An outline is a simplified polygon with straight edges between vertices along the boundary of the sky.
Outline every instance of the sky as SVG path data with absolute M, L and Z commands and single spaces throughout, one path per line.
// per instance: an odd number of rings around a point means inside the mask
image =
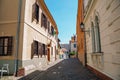
M 73 37 L 73 34 L 76 34 L 76 19 L 77 11 L 77 7 L 78 3 L 77 5 L 78 0 L 45 0 L 45 2 L 54 19 L 56 23 L 58 28 L 59 34 L 58 36 L 61 41 L 60 43 L 62 44 L 69 43 L 69 41 L 71 38 L 72 35 Z

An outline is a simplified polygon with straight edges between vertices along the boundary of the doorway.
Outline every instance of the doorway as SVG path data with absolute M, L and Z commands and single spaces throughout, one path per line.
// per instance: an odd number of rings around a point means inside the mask
M 47 58 L 50 63 L 50 48 L 48 48 Z

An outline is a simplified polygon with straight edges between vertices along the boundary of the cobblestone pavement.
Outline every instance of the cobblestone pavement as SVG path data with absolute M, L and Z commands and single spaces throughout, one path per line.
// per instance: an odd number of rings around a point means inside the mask
M 78 59 L 74 58 L 69 58 L 71 59 L 66 59 L 53 66 L 49 68 L 45 71 L 41 71 L 37 70 L 29 74 L 24 77 L 23 77 L 18 80 L 101 80 L 97 77 L 87 69 L 84 67 L 82 65 L 79 61 Z

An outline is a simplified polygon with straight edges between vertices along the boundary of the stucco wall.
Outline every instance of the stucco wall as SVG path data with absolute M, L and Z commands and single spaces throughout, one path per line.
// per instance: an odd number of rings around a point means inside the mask
M 0 36 L 12 36 L 13 38 L 12 51 L 12 55 L 8 56 L 0 56 L 0 64 L 2 67 L 2 64 L 9 64 L 10 74 L 13 74 L 14 73 L 15 65 L 15 60 L 16 56 L 15 58 L 16 50 L 16 36 L 18 24 L 18 7 L 19 3 L 18 1 L 20 0 L 11 0 L 13 1 L 7 0 L 0 0 Z M 24 23 L 20 23 L 20 31 L 21 31 L 19 39 L 20 39 L 19 42 L 20 40 L 19 45 L 20 43 L 19 47 L 18 56 L 18 61 L 19 61 L 18 65 L 21 66 L 21 61 L 19 60 L 21 60 L 22 44 L 21 45 L 22 39 L 22 35 L 23 29 L 22 31 L 23 27 L 22 28 L 23 24 Z M 23 13 L 21 18 L 22 20 L 23 18 Z M 24 7 L 23 5 L 22 10 Z
M 32 6 L 35 2 L 35 0 L 29 1 L 30 0 L 26 0 L 25 9 L 25 16 L 24 20 L 25 18 L 24 27 L 24 44 L 23 48 L 24 46 L 23 50 L 24 49 L 23 52 L 24 50 L 23 54 L 25 52 L 25 54 L 27 49 L 25 51 L 25 47 L 26 48 L 31 49 L 30 46 L 32 45 L 30 44 L 34 41 L 32 40 L 36 40 L 47 45 L 50 40 L 52 40 L 52 47 L 53 47 L 57 46 L 57 42 L 56 41 L 55 36 L 53 36 L 48 33 L 48 29 L 45 29 L 45 28 L 41 26 L 41 13 L 45 11 L 43 10 L 42 9 L 41 5 L 39 5 L 39 22 L 37 25 L 35 21 L 32 22 Z M 47 16 L 46 14 L 47 19 L 50 21 L 48 17 Z M 55 52 L 54 50 L 53 48 L 53 52 Z M 29 52 L 31 51 L 27 52 L 27 53 L 31 53 Z M 51 22 L 50 25 L 52 25 Z M 29 47 L 27 47 L 28 45 Z M 56 53 L 52 53 L 54 54 Z M 24 57 L 23 59 L 25 59 Z M 27 39 L 29 40 L 26 40 Z
M 26 0 L 25 7 L 25 13 L 24 22 L 23 37 L 23 47 L 22 54 L 23 68 L 24 66 L 26 70 L 30 70 L 30 69 L 43 67 L 44 65 L 48 64 L 47 57 L 47 55 L 42 57 L 43 58 L 38 58 L 37 56 L 32 59 L 31 58 L 31 45 L 33 42 L 33 40 L 35 40 L 39 42 L 43 43 L 47 45 L 51 41 L 50 53 L 50 57 L 51 61 L 50 59 L 51 62 L 55 60 L 55 45 L 57 50 L 57 42 L 55 36 L 53 36 L 48 33 L 48 29 L 46 29 L 42 26 L 41 25 L 41 13 L 45 11 L 41 9 L 43 8 L 41 7 L 43 6 L 39 5 L 39 23 L 36 23 L 34 20 L 32 23 L 32 6 L 35 2 L 35 0 L 29 1 L 31 0 Z M 53 51 L 51 54 L 51 47 L 53 47 Z M 46 16 L 48 20 L 49 20 L 46 14 L 47 13 L 44 13 Z M 50 22 L 50 26 L 52 25 Z
M 43 62 L 47 60 L 47 56 L 43 56 L 45 57 L 39 59 L 37 58 L 33 58 L 35 59 L 31 60 L 31 42 L 32 44 L 33 40 L 36 40 L 42 43 L 46 44 L 50 43 L 50 40 L 52 40 L 51 45 L 53 48 L 53 55 L 51 55 L 51 61 L 54 61 L 55 59 L 55 45 L 57 50 L 57 42 L 55 37 L 49 35 L 47 30 L 44 29 L 44 27 L 41 27 L 41 13 L 43 10 L 42 11 L 40 7 L 40 13 L 39 24 L 35 24 L 37 23 L 35 21 L 31 22 L 32 20 L 32 4 L 36 1 L 34 0 L 22 0 L 21 16 L 20 19 L 20 26 L 19 43 L 19 51 L 18 55 L 19 67 L 28 67 L 30 65 L 37 65 L 32 62 L 37 61 L 39 62 L 35 62 L 42 65 L 47 63 L 47 62 L 45 63 Z M 12 68 L 10 69 L 10 73 L 13 73 L 14 71 L 14 66 L 15 66 L 14 62 L 16 50 L 16 37 L 18 22 L 18 10 L 19 0 L 0 0 L 0 36 L 13 36 L 13 52 L 11 56 L 0 56 L 0 65 L 4 63 L 5 62 L 9 63 Z

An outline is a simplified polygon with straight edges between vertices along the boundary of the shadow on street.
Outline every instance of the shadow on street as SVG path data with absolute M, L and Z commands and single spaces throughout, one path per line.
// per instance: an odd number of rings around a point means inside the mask
M 70 59 L 66 59 L 53 66 L 49 68 L 45 71 L 43 71 L 37 70 L 19 79 L 20 80 L 101 80 L 91 72 L 89 70 L 83 66 L 82 65 L 77 58 L 68 58 Z

